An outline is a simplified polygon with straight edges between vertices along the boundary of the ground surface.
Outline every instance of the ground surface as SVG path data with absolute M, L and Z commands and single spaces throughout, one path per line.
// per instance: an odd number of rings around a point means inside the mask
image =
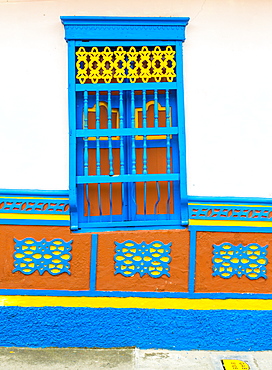
M 203 370 L 224 370 L 221 359 L 241 360 L 248 365 L 250 370 L 272 370 L 272 351 L 258 352 L 229 352 L 195 351 L 142 350 L 132 348 L 110 349 L 82 349 L 72 348 L 64 349 L 50 348 L 42 349 L 20 348 L 12 348 L 0 347 L 0 369 L 11 370 L 27 369 L 28 370 L 59 370 L 66 369 L 81 370 L 90 369 L 94 370 L 99 369 L 118 369 L 122 370 L 139 369 L 162 369 Z M 237 364 L 225 370 L 239 369 L 245 370 Z

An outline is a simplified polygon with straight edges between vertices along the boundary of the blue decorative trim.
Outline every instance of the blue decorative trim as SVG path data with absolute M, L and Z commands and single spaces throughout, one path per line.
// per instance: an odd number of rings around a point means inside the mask
M 193 229 L 194 230 L 190 231 L 190 247 L 189 264 L 189 268 L 188 275 L 189 273 L 188 289 L 189 293 L 194 293 L 195 289 L 195 282 L 196 262 L 196 231 Z
M 62 199 L 60 200 L 56 198 L 53 199 L 48 197 L 45 199 L 38 198 L 32 199 L 20 197 L 13 198 L 5 197 L 0 197 L 0 213 L 11 213 L 30 214 L 28 213 L 35 214 L 65 214 L 65 215 L 69 214 L 69 205 L 66 199 L 64 200 Z
M 214 249 L 213 251 L 214 257 L 212 258 L 213 266 L 213 276 L 219 276 L 223 278 L 228 279 L 235 275 L 236 275 L 240 278 L 243 275 L 252 280 L 260 279 L 260 277 L 267 278 L 266 273 L 266 266 L 269 260 L 266 258 L 268 245 L 262 247 L 256 243 L 252 243 L 246 246 L 240 244 L 236 246 L 230 243 L 223 243 L 219 245 L 213 245 Z
M 53 191 L 31 190 L 18 190 L 2 189 L 0 192 L 0 224 L 45 225 L 67 226 L 70 224 L 69 219 L 69 199 L 67 191 Z
M 150 292 L 116 291 L 97 291 L 93 292 L 84 290 L 76 291 L 59 290 L 17 289 L 0 289 L 0 295 L 23 296 L 43 296 L 66 297 L 118 297 L 122 298 L 129 297 L 160 298 L 176 298 L 199 299 L 251 299 L 272 300 L 272 293 L 203 293 L 197 293 L 175 292 Z
M 67 190 L 48 190 L 28 189 L 0 189 L 0 195 L 8 195 L 12 196 L 16 195 L 23 196 L 31 196 L 60 197 L 68 197 L 69 195 L 69 191 Z
M 91 251 L 90 278 L 90 290 L 91 292 L 95 292 L 96 288 L 96 279 L 97 261 L 97 257 L 98 239 L 98 235 L 96 234 L 92 234 L 91 239 Z
M 210 203 L 218 203 L 220 204 L 225 203 L 230 204 L 228 203 L 251 204 L 256 204 L 254 203 L 261 204 L 268 204 L 272 205 L 272 198 L 268 198 L 248 197 L 222 197 L 218 196 L 218 197 L 197 196 L 192 196 L 188 195 L 188 201 L 191 203 L 205 203 L 203 204 Z
M 231 226 L 212 226 L 190 225 L 188 228 L 189 231 L 195 230 L 196 231 L 220 232 L 229 232 L 233 233 L 238 232 L 267 233 L 271 233 L 272 230 L 271 227 L 251 227 Z
M 232 204 L 220 204 L 198 203 L 200 204 L 193 203 L 189 203 L 189 218 L 193 220 L 195 219 L 200 220 L 222 220 L 227 221 L 231 220 L 236 221 L 272 221 L 272 206 L 264 205 L 248 205 L 238 204 L 240 205 Z
M 184 18 L 174 17 L 160 17 L 156 18 L 152 17 L 113 17 L 63 16 L 60 18 L 65 28 L 65 38 L 67 41 L 72 40 L 120 40 L 118 39 L 141 40 L 185 40 L 185 28 L 189 21 L 188 17 Z
M 131 240 L 128 240 L 122 243 L 115 242 L 116 247 L 115 250 L 116 253 L 114 257 L 115 265 L 115 274 L 119 273 L 126 277 L 134 276 L 137 272 L 141 276 L 148 275 L 154 278 L 158 278 L 164 275 L 170 277 L 169 269 L 170 270 L 169 264 L 171 261 L 170 253 L 171 251 L 170 247 L 172 243 L 166 245 L 159 241 L 155 241 L 148 244 L 144 242 L 138 244 Z
M 46 271 L 53 275 L 58 275 L 62 273 L 66 273 L 70 275 L 70 270 L 69 272 L 70 265 L 69 261 L 71 260 L 72 256 L 70 252 L 72 248 L 71 245 L 72 241 L 66 242 L 61 239 L 54 239 L 50 241 L 43 239 L 39 242 L 32 238 L 26 238 L 22 240 L 14 239 L 15 243 L 15 251 L 13 255 L 14 259 L 14 267 L 13 273 L 18 272 L 18 271 L 26 275 L 30 275 L 36 271 L 41 275 Z

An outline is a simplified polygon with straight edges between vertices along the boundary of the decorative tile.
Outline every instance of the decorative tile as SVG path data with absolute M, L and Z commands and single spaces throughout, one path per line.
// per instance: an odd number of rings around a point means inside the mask
M 39 242 L 32 238 L 26 238 L 22 240 L 14 239 L 15 243 L 15 251 L 13 255 L 14 259 L 14 268 L 13 273 L 19 271 L 28 276 L 36 271 L 41 275 L 46 271 L 53 275 L 58 275 L 65 272 L 70 275 L 70 265 L 69 261 L 71 260 L 72 256 L 70 252 L 72 248 L 72 241 L 66 242 L 61 239 L 54 239 L 50 241 L 43 239 Z
M 219 276 L 226 279 L 230 278 L 236 274 L 239 278 L 243 275 L 252 280 L 260 279 L 260 277 L 267 278 L 266 273 L 266 266 L 269 260 L 266 258 L 268 245 L 263 247 L 255 243 L 244 246 L 240 244 L 236 246 L 230 243 L 223 243 L 219 245 L 213 245 L 214 248 L 213 253 L 214 255 L 212 259 L 213 265 L 213 276 Z
M 134 276 L 137 272 L 141 276 L 148 275 L 154 278 L 158 278 L 164 275 L 170 277 L 170 269 L 169 264 L 171 261 L 170 255 L 171 251 L 170 247 L 172 243 L 166 245 L 159 241 L 155 241 L 149 244 L 143 242 L 138 244 L 130 240 L 128 240 L 122 243 L 115 242 L 116 247 L 115 250 L 116 253 L 114 257 L 115 265 L 115 274 L 119 273 L 127 277 Z

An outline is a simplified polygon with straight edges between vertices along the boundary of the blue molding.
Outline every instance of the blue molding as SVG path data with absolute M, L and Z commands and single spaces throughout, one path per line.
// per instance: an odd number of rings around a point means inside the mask
M 75 40 L 111 40 L 126 39 L 133 40 L 137 39 L 144 40 L 176 40 L 185 41 L 185 28 L 189 21 L 189 17 L 157 17 L 109 17 L 67 16 L 62 16 L 60 18 L 65 28 L 65 37 L 66 41 Z
M 265 300 L 267 299 L 272 300 L 272 293 L 198 293 L 176 292 L 149 292 L 121 291 L 94 291 L 81 290 L 77 291 L 59 290 L 19 289 L 0 289 L 0 295 L 23 296 L 43 296 L 66 297 L 118 297 L 122 298 L 131 297 L 156 298 L 176 298 L 199 299 L 260 299 Z

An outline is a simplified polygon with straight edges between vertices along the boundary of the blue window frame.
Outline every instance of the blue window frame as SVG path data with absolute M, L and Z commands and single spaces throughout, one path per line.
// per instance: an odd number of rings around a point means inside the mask
M 182 44 L 185 38 L 185 28 L 189 18 L 113 18 L 91 17 L 61 17 L 65 30 L 65 36 L 68 43 L 69 87 L 70 155 L 70 196 L 71 230 L 88 230 L 96 228 L 157 227 L 172 227 L 185 226 L 188 222 L 188 207 L 186 183 L 186 171 L 182 60 Z

